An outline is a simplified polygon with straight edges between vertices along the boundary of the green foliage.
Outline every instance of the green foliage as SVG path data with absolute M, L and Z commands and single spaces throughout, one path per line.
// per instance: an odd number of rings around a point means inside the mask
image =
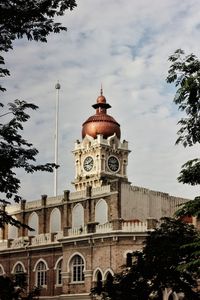
M 150 234 L 147 238 L 146 245 L 144 248 L 145 260 L 147 265 L 147 269 L 150 270 L 150 277 L 153 278 L 152 283 L 158 290 L 164 287 L 171 287 L 173 290 L 178 291 L 189 289 L 195 286 L 197 278 L 198 268 L 192 270 L 186 267 L 186 265 L 191 263 L 194 259 L 198 259 L 199 255 L 195 254 L 195 248 L 191 246 L 199 239 L 199 235 L 193 226 L 184 223 L 179 220 L 170 218 L 164 218 L 160 227 Z M 185 247 L 185 245 L 192 245 L 189 247 Z
M 101 291 L 96 287 L 91 290 L 91 294 L 95 295 L 96 294 L 101 294 L 102 299 L 108 300 L 106 299 L 119 300 L 147 300 L 150 293 L 150 288 L 148 282 L 147 274 L 145 271 L 144 256 L 142 252 L 135 252 L 134 254 L 135 262 L 131 268 L 125 268 L 121 273 L 115 274 L 113 280 L 106 281 L 101 290 Z
M 196 143 L 200 142 L 200 83 L 200 62 L 194 54 L 184 56 L 184 51 L 178 48 L 173 55 L 169 57 L 169 61 L 172 63 L 169 69 L 168 73 L 167 82 L 170 83 L 174 82 L 176 87 L 178 88 L 174 99 L 175 104 L 177 104 L 179 109 L 185 112 L 188 118 L 183 118 L 177 123 L 182 126 L 178 132 L 179 138 L 177 139 L 177 143 L 183 143 L 184 146 L 191 146 Z
M 3 300 L 27 300 L 38 299 L 38 297 L 40 293 L 40 289 L 36 287 L 31 290 L 31 291 L 27 293 L 26 290 L 27 285 L 26 278 L 26 274 L 22 273 L 16 275 L 15 278 L 12 278 L 4 276 L 0 276 L 0 299 Z M 20 283 L 19 280 L 16 280 L 17 277 L 20 278 Z
M 156 300 L 163 300 L 163 292 L 165 288 L 169 288 L 176 292 L 184 292 L 187 300 L 192 300 L 199 299 L 199 294 L 193 290 L 197 284 L 198 272 L 197 274 L 198 267 L 193 265 L 189 269 L 184 267 L 186 263 L 191 263 L 194 258 L 194 249 L 191 245 L 199 238 L 198 234 L 194 227 L 172 218 L 164 218 L 160 227 L 149 233 L 149 235 L 146 240 L 143 252 L 137 252 L 133 253 L 134 261 L 132 267 L 126 269 L 119 274 L 115 274 L 113 282 L 104 286 L 101 291 L 102 299 L 123 300 L 129 299 L 138 300 L 147 300 L 153 295 Z M 97 292 L 94 288 L 91 292 L 94 294 Z M 198 250 L 195 255 L 198 256 Z
M 194 185 L 200 184 L 200 159 L 194 159 L 185 163 L 182 167 L 182 169 L 178 178 L 178 181 L 184 183 Z
M 18 100 L 16 100 L 12 103 L 9 103 L 7 112 L 3 112 L 4 106 L 1 102 L 0 105 L 1 111 L 0 116 L 1 120 L 6 120 L 4 123 L 0 122 L 0 191 L 1 195 L 0 200 L 3 204 L 0 210 L 0 227 L 3 227 L 5 223 L 10 223 L 18 227 L 24 225 L 14 219 L 5 212 L 5 206 L 11 200 L 18 202 L 23 198 L 18 194 L 21 182 L 16 173 L 15 169 L 22 169 L 28 173 L 32 173 L 36 171 L 45 171 L 52 172 L 56 164 L 49 164 L 39 165 L 35 164 L 36 158 L 38 151 L 32 144 L 24 139 L 21 134 L 23 130 L 23 123 L 27 122 L 30 116 L 27 112 L 28 109 L 36 110 L 37 106 L 33 104 Z M 55 22 L 55 18 L 63 15 L 67 9 L 73 10 L 76 6 L 76 0 L 34 0 L 30 1 L 24 0 L 0 0 L 0 49 L 1 53 L 13 49 L 13 43 L 15 39 L 19 39 L 26 37 L 29 41 L 33 41 L 47 42 L 47 36 L 51 33 L 57 33 L 68 30 L 61 23 Z M 4 56 L 0 55 L 0 77 L 4 77 L 10 75 L 9 71 L 5 66 Z M 5 88 L 0 85 L 0 91 L 5 91 Z
M 200 218 L 200 197 L 197 197 L 193 200 L 191 200 L 186 203 L 179 208 L 176 212 L 175 215 L 179 217 L 188 216 L 197 216 L 195 217 Z
M 174 99 L 174 103 L 177 104 L 179 109 L 185 112 L 187 117 L 181 119 L 178 123 L 181 127 L 178 133 L 179 136 L 176 143 L 181 143 L 185 146 L 192 146 L 197 143 L 200 143 L 200 60 L 193 54 L 185 56 L 184 50 L 178 49 L 173 55 L 169 57 L 169 61 L 172 63 L 168 72 L 167 82 L 171 83 L 173 82 L 177 88 L 177 91 Z M 200 158 L 196 158 L 191 160 L 190 160 L 183 165 L 179 176 L 178 181 L 185 184 L 196 185 L 200 184 Z M 181 248 L 191 252 L 192 259 L 189 262 L 185 261 L 183 267 L 187 269 L 195 268 L 197 269 L 200 265 L 200 239 L 199 237 L 191 243 L 187 243 Z M 176 216 L 180 217 L 187 216 L 195 216 L 200 219 L 200 197 L 198 196 L 193 200 L 188 202 L 180 207 L 176 212 Z
M 32 144 L 28 142 L 22 137 L 21 133 L 23 130 L 23 123 L 27 122 L 30 117 L 27 111 L 29 109 L 36 110 L 37 106 L 33 104 L 26 103 L 25 101 L 15 100 L 14 103 L 8 104 L 8 112 L 6 118 L 10 117 L 5 124 L 0 123 L 0 162 L 1 160 L 0 168 L 0 191 L 1 195 L 0 200 L 3 204 L 9 203 L 8 200 L 13 200 L 18 203 L 23 198 L 18 194 L 21 182 L 16 173 L 16 169 L 22 169 L 28 173 L 32 173 L 36 171 L 44 171 L 53 172 L 53 170 L 56 165 L 47 163 L 48 164 L 40 165 L 35 164 L 36 158 L 37 153 L 38 155 L 38 150 L 34 148 Z M 17 221 L 10 216 L 2 209 L 0 212 L 0 227 L 2 227 L 4 223 L 10 223 L 19 227 L 22 224 L 18 221 Z M 2 118 L 5 114 L 1 116 Z
M 13 49 L 13 41 L 16 39 L 20 39 L 26 37 L 29 41 L 33 40 L 43 42 L 47 42 L 47 36 L 51 33 L 58 33 L 64 30 L 66 31 L 68 29 L 59 23 L 54 21 L 55 18 L 64 14 L 67 9 L 73 10 L 76 6 L 76 0 L 33 0 L 29 1 L 25 0 L 0 0 L 0 51 L 6 52 Z M 10 74 L 8 70 L 4 67 L 5 63 L 4 58 L 0 55 L 0 77 L 4 77 Z M 0 85 L 0 90 L 4 91 L 5 89 Z
M 171 63 L 168 73 L 167 82 L 170 83 L 174 83 L 177 89 L 174 99 L 174 103 L 177 105 L 180 110 L 185 112 L 186 116 L 185 118 L 181 118 L 178 123 L 181 126 L 177 134 L 179 136 L 176 143 L 182 143 L 184 147 L 188 146 L 192 146 L 197 143 L 200 143 L 200 61 L 194 54 L 186 55 L 182 49 L 177 49 L 173 55 L 168 58 Z M 188 184 L 195 185 L 200 183 L 200 161 L 199 157 L 189 161 L 183 165 L 180 175 L 178 178 L 179 182 Z

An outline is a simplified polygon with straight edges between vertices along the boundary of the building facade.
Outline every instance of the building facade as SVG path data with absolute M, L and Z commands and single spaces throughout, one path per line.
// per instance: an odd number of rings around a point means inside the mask
M 121 139 L 121 132 L 119 123 L 111 116 L 107 114 L 107 110 L 111 107 L 107 102 L 102 92 L 93 106 L 95 114 L 88 118 L 83 124 L 81 141 L 77 140 L 73 151 L 75 166 L 75 175 L 74 182 L 75 192 L 65 191 L 63 195 L 56 197 L 49 197 L 43 194 L 40 200 L 28 202 L 23 201 L 18 205 L 14 205 L 4 208 L 16 219 L 30 226 L 34 231 L 30 231 L 26 228 L 19 228 L 9 225 L 0 231 L 0 275 L 26 273 L 28 280 L 28 289 L 31 290 L 35 286 L 41 286 L 41 299 L 91 299 L 90 289 L 96 285 L 112 277 L 114 273 L 120 271 L 122 265 L 126 265 L 128 253 L 142 249 L 143 242 L 150 231 L 154 228 L 161 217 L 172 216 L 179 204 L 189 200 L 172 196 L 168 194 L 154 191 L 140 187 L 132 186 L 127 177 L 128 156 L 130 152 L 127 141 Z

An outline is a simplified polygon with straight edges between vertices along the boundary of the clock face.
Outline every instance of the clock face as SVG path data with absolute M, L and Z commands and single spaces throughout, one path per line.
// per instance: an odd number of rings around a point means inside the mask
M 118 159 L 114 156 L 110 156 L 108 159 L 108 165 L 109 169 L 113 172 L 117 172 L 119 168 L 119 163 Z
M 91 156 L 87 156 L 89 157 L 86 157 L 83 163 L 84 170 L 88 172 L 93 168 L 94 162 L 93 158 Z

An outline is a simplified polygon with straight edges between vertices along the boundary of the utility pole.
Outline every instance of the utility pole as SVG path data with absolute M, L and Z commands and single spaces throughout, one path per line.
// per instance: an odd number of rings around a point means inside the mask
M 57 166 L 58 162 L 58 136 L 59 118 L 59 93 L 61 86 L 58 81 L 58 83 L 55 85 L 56 93 L 56 108 L 55 125 L 55 159 L 54 161 Z M 55 198 L 57 196 L 58 186 L 58 170 L 56 167 L 54 170 L 54 194 Z

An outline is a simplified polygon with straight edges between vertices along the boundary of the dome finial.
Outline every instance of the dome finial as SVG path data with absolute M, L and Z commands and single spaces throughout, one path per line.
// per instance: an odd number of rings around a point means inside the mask
M 100 94 L 102 97 L 103 93 L 103 91 L 102 82 L 101 84 Z

